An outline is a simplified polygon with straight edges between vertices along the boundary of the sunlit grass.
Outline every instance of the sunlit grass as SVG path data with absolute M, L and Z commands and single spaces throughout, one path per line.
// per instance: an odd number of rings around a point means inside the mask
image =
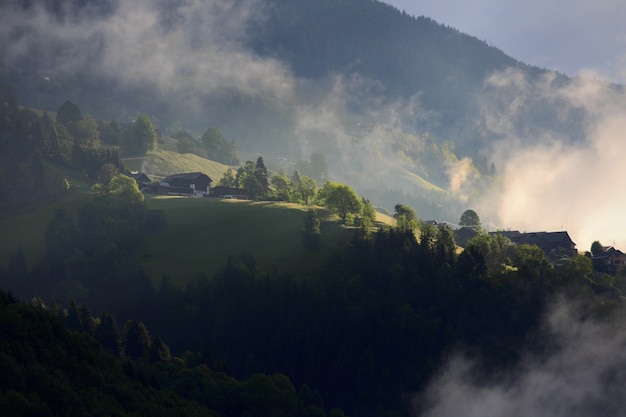
M 169 175 L 187 172 L 202 172 L 209 176 L 214 182 L 213 186 L 217 185 L 224 173 L 229 167 L 220 163 L 203 158 L 193 154 L 181 154 L 171 151 L 158 149 L 147 153 L 146 157 L 122 159 L 122 161 L 125 167 L 134 171 L 145 172 L 152 180 L 157 180 Z
M 137 253 L 138 260 L 155 280 L 164 275 L 182 283 L 198 271 L 211 276 L 224 266 L 228 256 L 249 253 L 257 260 L 257 269 L 262 272 L 285 271 L 296 274 L 313 271 L 322 264 L 331 247 L 347 245 L 353 234 L 353 230 L 343 227 L 335 216 L 318 207 L 321 223 L 321 247 L 315 251 L 306 250 L 301 243 L 301 231 L 305 214 L 309 207 L 296 204 L 269 202 L 257 202 L 200 198 L 171 198 L 155 197 L 148 201 L 149 208 L 162 210 L 167 220 L 167 229 L 145 238 Z

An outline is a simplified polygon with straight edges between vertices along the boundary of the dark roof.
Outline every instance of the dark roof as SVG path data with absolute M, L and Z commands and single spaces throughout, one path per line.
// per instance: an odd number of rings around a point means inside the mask
M 139 182 L 139 180 L 143 180 L 145 182 L 149 182 L 151 181 L 149 177 L 144 173 L 143 172 L 139 173 L 132 173 L 132 172 L 127 175 Z
M 436 220 L 426 220 L 423 222 L 429 225 L 438 227 L 444 225 L 445 225 L 452 229 L 452 230 L 456 230 L 462 227 L 464 227 L 452 223 L 446 222 L 448 221 L 442 220 L 441 221 L 434 219 Z
M 519 231 L 499 231 L 497 232 L 491 232 L 491 234 L 501 234 L 510 239 L 513 244 L 522 244 L 535 245 L 541 248 L 547 256 L 551 256 L 562 252 L 575 254 L 576 250 L 576 246 L 566 231 L 550 232 L 541 231 L 541 232 L 520 233 Z
M 520 244 L 538 244 L 539 242 L 547 244 L 560 244 L 575 245 L 566 231 L 550 232 L 543 231 L 537 232 L 522 233 L 518 231 L 496 231 L 489 234 L 500 234 L 510 239 L 512 242 Z
M 490 235 L 499 234 L 513 241 L 515 239 L 519 237 L 519 236 L 523 234 L 516 230 L 514 231 L 506 230 L 508 231 L 501 231 L 489 232 Z
M 174 174 L 167 177 L 161 180 L 162 182 L 185 181 L 192 181 L 197 179 L 202 176 L 206 176 L 209 180 L 210 182 L 214 182 L 205 174 L 201 172 L 194 172 L 192 173 L 188 173 Z
M 517 236 L 512 237 L 511 240 L 516 243 L 525 244 L 536 244 L 540 246 L 540 243 L 551 244 L 560 244 L 575 245 L 571 239 L 566 231 L 552 232 L 546 232 L 544 231 L 542 232 L 521 233 Z
M 478 230 L 473 227 L 461 227 L 461 228 L 454 230 L 454 234 L 456 242 L 459 246 L 464 247 L 467 243 L 467 242 L 478 234 Z
M 592 260 L 609 258 L 610 257 L 614 256 L 625 257 L 626 255 L 621 251 L 611 246 L 606 246 L 602 248 L 604 249 L 602 253 L 594 256 L 592 256 Z

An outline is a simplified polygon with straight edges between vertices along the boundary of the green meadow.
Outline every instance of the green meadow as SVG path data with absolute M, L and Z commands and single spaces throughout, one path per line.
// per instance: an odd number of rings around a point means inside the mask
M 166 176 L 178 173 L 191 172 L 203 172 L 215 182 L 211 185 L 216 186 L 227 169 L 232 168 L 235 172 L 238 167 L 230 167 L 214 161 L 209 160 L 193 154 L 180 154 L 174 151 L 159 148 L 149 152 L 144 157 L 132 158 L 127 158 L 122 160 L 125 167 L 133 171 L 144 172 L 153 180 L 161 179 Z
M 148 200 L 149 208 L 162 210 L 167 220 L 167 228 L 144 239 L 136 254 L 140 263 L 154 280 L 166 275 L 175 282 L 184 283 L 200 272 L 211 276 L 223 268 L 228 257 L 232 255 L 251 254 L 256 261 L 256 268 L 260 271 L 286 271 L 297 274 L 315 271 L 323 262 L 333 247 L 347 244 L 355 231 L 341 225 L 337 218 L 321 208 L 316 207 L 321 221 L 321 247 L 312 251 L 304 248 L 301 243 L 301 232 L 307 206 L 277 202 L 260 202 L 199 198 L 154 197 Z
M 88 182 L 67 176 L 70 186 L 69 192 L 54 202 L 47 201 L 42 202 L 33 207 L 29 207 L 16 213 L 4 214 L 0 217 L 0 264 L 5 264 L 10 256 L 14 256 L 19 248 L 21 248 L 28 264 L 32 265 L 37 262 L 44 253 L 44 234 L 56 208 L 63 208 L 68 216 L 76 217 L 76 209 L 87 203 L 90 198 L 91 186 Z M 63 173 L 64 170 L 53 167 L 46 167 Z
M 321 247 L 310 252 L 301 245 L 301 231 L 307 206 L 277 202 L 259 202 L 202 198 L 166 197 L 159 196 L 146 198 L 148 208 L 162 211 L 167 221 L 167 226 L 164 230 L 144 236 L 133 257 L 157 283 L 164 274 L 175 282 L 184 283 L 201 273 L 210 277 L 223 268 L 229 255 L 251 254 L 256 261 L 258 271 L 287 271 L 296 275 L 313 271 L 322 264 L 333 247 L 347 245 L 355 230 L 342 226 L 336 216 L 332 215 L 322 208 L 316 206 L 321 222 Z M 88 183 L 73 182 L 69 192 L 57 201 L 46 203 L 0 219 L 0 263 L 6 265 L 8 259 L 21 248 L 29 265 L 33 266 L 44 253 L 44 234 L 56 208 L 63 208 L 68 216 L 76 217 L 76 209 L 88 202 L 90 197 L 90 188 Z
M 300 275 L 313 272 L 322 265 L 333 248 L 347 245 L 355 230 L 341 225 L 337 217 L 321 207 L 315 207 L 321 220 L 321 246 L 313 251 L 305 249 L 301 243 L 301 231 L 306 211 L 312 207 L 280 202 L 259 202 L 206 198 L 194 198 L 153 196 L 145 198 L 148 208 L 162 211 L 168 223 L 164 230 L 145 235 L 134 255 L 135 259 L 157 283 L 164 274 L 176 282 L 183 284 L 201 273 L 210 277 L 223 268 L 228 257 L 249 254 L 256 260 L 256 268 L 261 272 L 278 271 Z M 56 208 L 62 208 L 68 216 L 76 218 L 77 209 L 90 201 L 91 183 L 72 177 L 71 173 L 53 165 L 46 165 L 46 170 L 54 170 L 54 177 L 66 177 L 71 184 L 70 189 L 56 200 L 43 202 L 16 212 L 0 215 L 0 265 L 6 265 L 9 258 L 21 248 L 31 268 L 44 254 L 44 234 Z M 209 170 L 215 176 L 227 167 L 217 163 L 210 164 L 205 160 L 196 161 L 195 155 L 180 155 L 166 163 L 168 168 L 182 171 Z M 393 219 L 379 212 L 378 219 L 381 223 L 391 224 Z M 166 160 L 170 153 L 162 150 L 162 155 L 155 152 L 150 162 L 154 167 L 157 154 Z M 164 166 L 159 166 L 158 172 L 164 172 Z

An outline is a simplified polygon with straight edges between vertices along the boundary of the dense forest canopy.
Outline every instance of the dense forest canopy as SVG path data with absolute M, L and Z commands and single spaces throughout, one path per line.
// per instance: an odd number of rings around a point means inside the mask
M 21 232 L 43 243 L 39 257 L 2 238 L 7 261 L 0 264 L 0 357 L 0 409 L 20 415 L 395 416 L 460 414 L 458 408 L 490 396 L 519 407 L 510 392 L 520 392 L 528 407 L 612 416 L 621 406 L 625 344 L 620 327 L 626 276 L 597 258 L 610 249 L 595 241 L 589 254 L 544 250 L 535 244 L 515 244 L 502 233 L 488 234 L 479 197 L 503 191 L 506 176 L 522 165 L 498 167 L 497 151 L 514 153 L 519 143 L 541 144 L 540 152 L 524 155 L 524 163 L 589 145 L 583 139 L 607 118 L 624 115 L 597 103 L 623 103 L 622 87 L 586 83 L 521 63 L 486 43 L 425 17 L 412 17 L 376 0 L 250 0 L 191 2 L 181 0 L 13 0 L 0 4 L 0 219 L 7 228 L 23 228 L 22 213 L 40 213 L 39 223 Z M 124 164 L 148 160 L 158 150 L 181 159 L 208 158 L 225 170 L 212 182 L 222 188 L 221 199 L 164 198 L 145 193 L 169 186 L 150 179 L 140 185 Z M 548 391 L 556 406 L 517 386 L 537 386 L 537 363 L 554 382 Z M 425 222 L 443 216 L 458 221 L 468 235 L 461 241 L 446 222 Z M 546 177 L 519 174 L 515 179 L 533 185 Z M 168 270 L 144 268 L 154 260 L 175 265 Z M 389 214 L 388 222 L 380 221 L 374 206 Z M 589 394 L 572 401 L 571 392 Z M 456 401 L 459 387 L 468 395 Z

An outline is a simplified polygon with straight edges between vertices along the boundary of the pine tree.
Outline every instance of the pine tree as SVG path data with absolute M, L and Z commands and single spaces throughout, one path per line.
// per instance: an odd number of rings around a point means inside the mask
M 149 353 L 149 358 L 150 362 L 168 362 L 171 358 L 170 349 L 162 340 L 158 335 L 152 340 L 152 344 Z
M 309 209 L 304 220 L 304 226 L 302 232 L 303 245 L 309 249 L 313 249 L 319 246 L 321 238 L 320 223 L 316 210 Z
M 151 338 L 144 324 L 133 320 L 128 320 L 124 327 L 125 355 L 134 359 L 147 358 L 151 347 Z
M 100 322 L 95 331 L 94 338 L 106 349 L 118 357 L 121 355 L 120 333 L 114 317 L 111 314 L 104 312 L 100 318 Z
M 269 188 L 268 172 L 263 160 L 262 156 L 259 156 L 256 162 L 254 172 L 254 189 L 255 187 L 254 194 L 256 196 L 261 196 L 267 192 Z
M 87 306 L 84 303 L 79 310 L 80 321 L 81 325 L 81 330 L 92 335 L 93 335 L 96 325 L 92 315 Z
M 78 331 L 82 330 L 82 323 L 79 308 L 75 300 L 72 300 L 65 319 L 66 327 L 70 330 Z

